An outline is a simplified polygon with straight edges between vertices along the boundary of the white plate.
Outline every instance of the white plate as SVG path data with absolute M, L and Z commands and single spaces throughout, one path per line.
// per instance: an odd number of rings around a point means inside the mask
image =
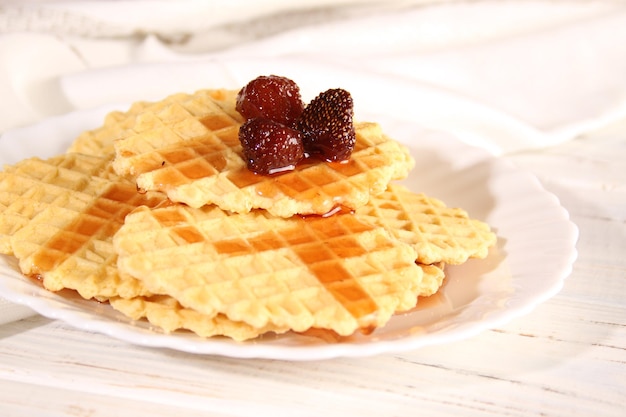
M 26 305 L 45 316 L 62 320 L 80 329 L 102 333 L 139 345 L 165 347 L 189 352 L 237 357 L 252 357 L 294 360 L 313 360 L 344 356 L 354 357 L 407 350 L 462 339 L 503 324 L 513 318 L 529 312 L 537 305 L 558 292 L 576 257 L 577 228 L 569 221 L 568 214 L 560 205 L 556 197 L 546 191 L 534 176 L 521 170 L 481 149 L 466 144 L 445 133 L 438 133 L 378 111 L 375 116 L 395 138 L 409 146 L 417 162 L 416 168 L 405 182 L 413 190 L 422 191 L 468 210 L 471 216 L 487 221 L 497 233 L 500 240 L 487 259 L 447 268 L 447 283 L 437 295 L 421 303 L 415 311 L 394 317 L 386 327 L 367 337 L 358 335 L 338 343 L 328 343 L 318 338 L 293 335 L 286 335 L 242 343 L 220 338 L 204 340 L 186 332 L 165 335 L 142 322 L 132 322 L 105 305 L 80 299 L 70 294 L 53 294 L 21 275 L 13 258 L 0 257 L 0 294 L 11 301 Z M 99 125 L 105 113 L 118 106 L 108 106 L 52 118 L 32 126 L 7 132 L 0 139 L 0 163 L 14 162 L 32 155 L 47 156 L 62 153 L 71 140 L 83 130 Z M 500 124 L 495 119 L 493 128 L 503 134 L 512 126 Z M 488 114 L 477 112 L 484 124 Z M 521 131 L 509 130 L 508 135 L 519 136 Z M 435 92 L 429 89 L 431 98 Z

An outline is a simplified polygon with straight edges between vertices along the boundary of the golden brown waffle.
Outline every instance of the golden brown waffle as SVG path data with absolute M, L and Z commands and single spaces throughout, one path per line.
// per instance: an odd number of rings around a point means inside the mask
M 104 175 L 111 160 L 91 156 L 79 157 L 71 157 L 59 156 L 46 161 L 34 158 L 23 161 L 13 166 L 5 166 L 0 175 L 0 204 L 7 206 L 1 211 L 0 226 L 0 252 L 11 255 L 10 239 L 13 234 L 27 224 L 45 208 L 53 202 L 54 198 L 47 195 L 45 190 L 50 182 L 52 187 L 66 187 L 65 183 L 77 182 L 98 174 Z M 69 205 L 74 202 L 70 195 L 71 191 L 67 190 L 59 198 L 67 199 Z M 62 201 L 59 205 L 66 204 Z
M 108 299 L 112 307 L 133 320 L 147 319 L 148 322 L 165 333 L 169 333 L 180 330 L 189 330 L 202 337 L 226 336 L 238 341 L 242 341 L 258 337 L 268 333 L 281 334 L 291 330 L 286 327 L 280 328 L 271 324 L 260 328 L 254 327 L 244 322 L 236 322 L 229 319 L 224 314 L 218 314 L 214 316 L 208 316 L 192 309 L 185 308 L 175 299 L 166 295 L 154 295 L 143 297 L 135 297 L 128 299 L 116 297 Z M 436 293 L 441 286 L 444 279 L 443 265 L 418 265 L 423 271 L 423 277 L 418 297 L 427 297 Z
M 196 208 L 213 203 L 225 210 L 244 213 L 254 208 L 262 208 L 277 216 L 289 217 L 295 214 L 325 214 L 338 205 L 355 208 L 367 203 L 371 195 L 384 191 L 389 181 L 404 178 L 413 166 L 414 161 L 405 147 L 385 136 L 378 125 L 370 123 L 356 123 L 356 147 L 348 163 L 302 163 L 293 171 L 274 176 L 257 175 L 247 169 L 238 137 L 238 131 L 242 119 L 235 109 L 234 96 L 228 107 L 225 101 L 218 103 L 205 92 L 199 92 L 182 102 L 171 103 L 158 111 L 147 110 L 138 115 L 131 134 L 115 142 L 116 157 L 114 163 L 115 172 L 135 178 L 139 189 L 164 191 L 172 201 L 182 202 Z
M 445 278 L 445 271 L 444 273 L 445 264 L 441 262 L 433 264 L 422 264 L 418 262 L 417 264 L 423 271 L 423 279 L 420 292 L 417 296 L 422 297 L 428 297 L 436 293 L 441 287 Z
M 134 123 L 137 114 L 145 109 L 150 104 L 145 102 L 138 102 L 133 104 L 127 112 L 115 111 L 111 112 L 106 115 L 102 126 L 94 129 L 82 132 L 72 143 L 67 150 L 68 153 L 81 153 L 91 155 L 102 156 L 114 153 L 113 143 L 115 139 L 124 136 Z
M 356 215 L 385 228 L 395 237 L 413 246 L 418 254 L 417 261 L 424 264 L 443 262 L 447 264 L 461 264 L 469 258 L 483 258 L 487 256 L 489 248 L 496 242 L 496 236 L 486 223 L 470 218 L 467 212 L 458 208 L 449 208 L 440 200 L 426 196 L 422 193 L 414 193 L 402 185 L 390 184 L 385 192 L 372 198 L 368 204 L 356 210 Z
M 184 93 L 178 93 L 169 96 L 162 100 L 154 102 L 140 101 L 133 103 L 127 111 L 113 111 L 106 115 L 103 125 L 97 128 L 83 132 L 76 138 L 67 151 L 69 153 L 82 153 L 91 155 L 102 156 L 115 153 L 113 144 L 115 140 L 132 135 L 135 124 L 138 116 L 145 112 L 150 112 L 159 113 L 166 107 L 174 103 L 182 103 L 191 100 L 191 95 Z M 233 101 L 238 91 L 218 89 L 220 90 L 206 90 L 203 92 L 210 96 L 220 105 L 227 109 Z
M 183 94 L 171 96 L 162 101 L 147 107 L 134 116 L 134 121 L 123 137 L 118 137 L 115 143 L 116 158 L 114 162 L 114 168 L 120 175 L 136 175 L 161 167 L 164 160 L 154 151 L 174 145 L 183 146 L 180 142 L 195 139 L 201 139 L 206 136 L 217 136 L 222 140 L 214 140 L 223 147 L 239 145 L 238 128 L 243 119 L 235 108 L 236 91 L 226 90 L 201 90 L 191 95 Z M 177 159 L 182 159 L 186 154 L 182 148 Z
M 113 296 L 131 297 L 148 294 L 140 282 L 119 274 L 116 266 L 117 256 L 111 242 L 112 236 L 123 222 L 125 215 L 136 207 L 143 204 L 154 206 L 166 200 L 161 193 L 138 194 L 133 183 L 115 176 L 110 169 L 110 160 L 79 154 L 66 154 L 46 160 L 34 158 L 22 161 L 0 173 L 0 201 L 8 207 L 0 213 L 0 231 L 3 237 L 5 253 L 13 254 L 19 261 L 19 267 L 25 275 L 40 279 L 45 288 L 56 291 L 66 288 L 77 290 L 84 298 L 107 298 Z
M 181 204 L 155 209 L 139 209 L 130 214 L 114 238 L 115 248 L 119 254 L 118 266 L 122 271 L 140 279 L 152 293 L 171 295 L 185 307 L 210 317 L 224 313 L 230 320 L 244 322 L 256 328 L 271 326 L 302 331 L 312 327 L 330 329 L 342 335 L 352 334 L 356 329 L 372 329 L 384 325 L 393 313 L 413 308 L 421 291 L 423 272 L 415 263 L 416 254 L 412 248 L 391 238 L 385 230 L 360 221 L 350 214 L 338 214 L 328 218 L 276 218 L 261 210 L 243 214 L 231 214 L 214 206 L 195 209 Z
M 112 307 L 134 320 L 147 319 L 149 323 L 167 333 L 179 330 L 189 330 L 202 337 L 226 336 L 237 341 L 242 341 L 258 337 L 269 332 L 278 333 L 287 332 L 287 328 L 280 329 L 271 325 L 261 328 L 257 328 L 242 322 L 235 322 L 220 314 L 210 317 L 191 309 L 184 308 L 178 301 L 171 297 L 163 295 L 145 297 L 137 297 L 130 299 L 124 299 L 116 297 L 109 300 Z

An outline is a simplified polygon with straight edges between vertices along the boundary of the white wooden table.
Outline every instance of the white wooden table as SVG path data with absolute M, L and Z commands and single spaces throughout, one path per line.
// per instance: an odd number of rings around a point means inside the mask
M 507 158 L 536 174 L 548 190 L 558 196 L 580 229 L 578 261 L 560 293 L 522 318 L 463 341 L 397 354 L 358 359 L 343 359 L 297 363 L 268 360 L 244 360 L 189 354 L 169 350 L 138 347 L 101 335 L 78 331 L 63 323 L 37 316 L 0 326 L 0 416 L 138 416 L 142 415 L 291 416 L 406 416 L 410 415 L 579 416 L 623 416 L 626 401 L 626 231 L 626 119 L 595 133 L 553 148 L 518 153 Z

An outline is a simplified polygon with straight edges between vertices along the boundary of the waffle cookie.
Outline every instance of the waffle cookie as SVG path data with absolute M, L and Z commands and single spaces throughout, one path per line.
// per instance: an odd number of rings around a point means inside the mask
M 26 225 L 45 208 L 50 204 L 51 198 L 46 196 L 45 190 L 49 183 L 52 187 L 63 186 L 64 181 L 78 183 L 80 178 L 86 182 L 94 175 L 107 175 L 107 168 L 110 164 L 109 160 L 98 157 L 77 157 L 76 155 L 71 157 L 59 156 L 46 161 L 34 158 L 23 161 L 15 165 L 6 165 L 0 175 L 0 204 L 5 206 L 0 214 L 0 252 L 6 254 L 13 254 L 10 242 L 12 235 Z M 71 202 L 71 189 L 67 189 L 63 197 Z M 59 171 L 63 175 L 56 175 Z
M 165 295 L 154 295 L 129 298 L 114 297 L 109 299 L 110 305 L 116 310 L 133 320 L 137 321 L 145 319 L 159 331 L 167 333 L 183 330 L 191 331 L 202 337 L 225 336 L 237 341 L 249 340 L 269 333 L 276 334 L 282 334 L 291 330 L 287 327 L 279 327 L 271 324 L 261 327 L 255 327 L 244 322 L 230 320 L 223 314 L 209 316 L 192 309 L 183 307 L 175 298 Z M 444 279 L 443 265 L 417 265 L 423 270 L 423 276 L 418 297 L 428 297 L 436 293 L 441 286 Z
M 418 297 L 429 297 L 436 293 L 441 287 L 445 278 L 445 263 L 441 262 L 430 264 L 424 264 L 417 262 L 415 263 L 423 270 L 423 278 Z
M 223 314 L 218 314 L 214 316 L 208 316 L 192 309 L 183 307 L 175 298 L 165 295 L 154 295 L 129 298 L 112 297 L 109 301 L 110 305 L 116 310 L 135 321 L 144 319 L 161 331 L 168 333 L 181 330 L 191 331 L 202 337 L 225 336 L 237 341 L 242 341 L 255 338 L 269 333 L 280 334 L 290 331 L 289 327 L 279 327 L 271 324 L 261 327 L 255 327 L 244 322 L 230 320 Z M 423 275 L 418 297 L 428 297 L 436 293 L 441 286 L 444 279 L 443 265 L 420 265 Z
M 301 331 L 314 327 L 333 330 L 341 335 L 351 334 L 358 329 L 372 329 L 384 325 L 394 313 L 414 307 L 422 287 L 423 271 L 415 262 L 416 254 L 410 246 L 392 239 L 385 230 L 360 221 L 352 214 L 337 214 L 328 218 L 318 217 L 306 219 L 298 216 L 287 219 L 275 217 L 260 209 L 244 214 L 233 214 L 212 206 L 196 209 L 182 204 L 155 209 L 139 209 L 130 214 L 114 238 L 120 270 L 142 281 L 151 292 L 171 295 L 183 306 L 210 317 L 222 314 L 236 322 L 244 322 L 256 328 L 270 326 Z
M 166 333 L 182 330 L 188 330 L 202 337 L 225 336 L 237 341 L 242 341 L 255 338 L 270 332 L 276 334 L 285 333 L 289 328 L 280 328 L 270 325 L 258 328 L 243 322 L 237 322 L 230 320 L 221 313 L 214 316 L 207 316 L 194 310 L 185 308 L 174 298 L 164 295 L 156 295 L 147 297 L 140 296 L 129 299 L 117 297 L 109 299 L 110 306 L 133 320 L 147 319 L 149 323 Z
M 262 208 L 277 216 L 289 217 L 295 214 L 325 214 L 337 205 L 353 208 L 366 204 L 371 195 L 383 192 L 390 180 L 404 178 L 413 166 L 414 161 L 405 147 L 385 136 L 378 125 L 371 123 L 356 123 L 356 145 L 350 160 L 345 163 L 301 163 L 293 171 L 274 176 L 257 175 L 247 169 L 238 136 L 238 132 L 242 119 L 235 109 L 235 100 L 218 102 L 205 91 L 200 91 L 184 100 L 172 103 L 156 110 L 148 109 L 137 116 L 135 124 L 128 134 L 114 143 L 116 155 L 113 166 L 118 174 L 135 178 L 139 189 L 164 191 L 172 201 L 184 203 L 193 207 L 214 204 L 225 210 L 244 213 L 254 208 Z
M 175 298 L 165 295 L 154 295 L 129 298 L 114 297 L 109 299 L 110 306 L 133 320 L 140 320 L 144 319 L 161 331 L 168 333 L 183 330 L 191 331 L 201 337 L 225 336 L 237 341 L 243 341 L 256 338 L 270 333 L 275 334 L 282 334 L 292 330 L 287 327 L 279 327 L 270 323 L 262 327 L 255 327 L 245 322 L 229 320 L 224 314 L 218 314 L 214 316 L 208 316 L 192 309 L 183 307 Z M 435 294 L 442 284 L 444 277 L 442 265 L 419 265 L 423 272 L 423 276 L 418 297 L 427 297 Z M 315 327 L 315 331 L 322 330 Z
M 138 116 L 145 112 L 159 113 L 172 104 L 186 102 L 192 99 L 191 95 L 186 93 L 178 93 L 169 96 L 162 100 L 153 102 L 147 101 L 139 101 L 132 104 L 127 111 L 112 111 L 106 115 L 102 126 L 81 133 L 68 148 L 67 153 L 80 153 L 99 156 L 114 154 L 114 141 L 132 135 Z M 202 93 L 224 108 L 226 112 L 237 116 L 233 106 L 237 91 L 218 89 L 213 90 L 204 90 Z
M 66 154 L 46 160 L 35 158 L 25 160 L 12 167 L 7 167 L 0 175 L 0 201 L 8 207 L 0 213 L 0 229 L 3 253 L 14 255 L 19 261 L 19 266 L 23 274 L 39 279 L 45 288 L 56 291 L 67 288 L 78 291 L 82 297 L 104 299 L 113 296 L 131 297 L 149 294 L 141 282 L 119 273 L 116 266 L 117 256 L 111 242 L 113 235 L 122 224 L 126 213 L 143 204 L 154 206 L 167 200 L 161 193 L 138 194 L 133 183 L 116 176 L 110 168 L 110 159 L 79 154 Z
M 90 155 L 103 156 L 109 154 L 114 154 L 114 149 L 113 144 L 114 140 L 125 135 L 135 122 L 136 115 L 147 108 L 151 104 L 146 102 L 136 102 L 126 112 L 118 111 L 113 111 L 107 114 L 102 125 L 92 130 L 88 130 L 83 132 L 72 142 L 67 150 L 68 153 L 80 153 Z
M 417 262 L 427 264 L 442 262 L 446 264 L 461 264 L 469 258 L 486 258 L 489 248 L 496 242 L 496 236 L 486 223 L 470 218 L 467 212 L 462 209 L 448 207 L 441 201 L 421 193 L 414 193 L 402 185 L 390 184 L 385 192 L 372 198 L 368 204 L 356 210 L 355 215 L 385 228 L 395 237 L 413 246 L 418 254 Z

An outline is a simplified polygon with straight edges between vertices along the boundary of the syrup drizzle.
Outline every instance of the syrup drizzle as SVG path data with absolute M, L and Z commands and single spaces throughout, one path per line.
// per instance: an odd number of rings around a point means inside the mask
M 199 179 L 216 175 L 226 169 L 228 162 L 226 158 L 228 149 L 221 141 L 217 141 L 212 137 L 208 137 L 187 142 L 182 146 L 159 150 L 159 158 L 152 158 L 152 162 L 145 164 L 137 173 L 154 172 L 154 182 L 159 190 L 164 190 L 168 188 L 192 182 Z
M 370 155 L 362 155 L 339 162 L 328 162 L 309 158 L 296 165 L 293 169 L 268 175 L 261 175 L 248 170 L 244 163 L 235 169 L 227 160 L 232 156 L 243 160 L 241 146 L 238 137 L 239 122 L 227 116 L 221 115 L 212 115 L 199 120 L 211 131 L 206 136 L 189 140 L 168 148 L 158 150 L 137 167 L 137 174 L 153 172 L 153 182 L 156 190 L 163 191 L 204 178 L 215 176 L 225 172 L 228 180 L 238 188 L 253 187 L 258 195 L 268 198 L 274 198 L 281 195 L 297 199 L 313 198 L 322 187 L 329 198 L 339 198 L 350 194 L 354 186 L 343 180 L 387 164 L 385 156 L 374 153 Z M 359 152 L 368 148 L 367 141 L 358 132 L 354 152 Z
M 34 253 L 32 258 L 34 275 L 41 275 L 52 270 L 60 265 L 95 239 L 105 239 L 109 238 L 123 225 L 126 215 L 139 206 L 143 205 L 154 207 L 167 202 L 166 197 L 156 196 L 149 196 L 137 192 L 134 185 L 126 183 L 113 183 L 106 191 L 99 196 L 82 212 L 78 215 L 76 219 L 54 235 Z
M 233 238 L 210 242 L 218 254 L 232 257 L 290 248 L 337 301 L 357 320 L 371 317 L 377 310 L 377 304 L 358 282 L 353 274 L 343 266 L 344 259 L 363 255 L 368 252 L 353 235 L 374 229 L 371 225 L 359 221 L 350 214 L 338 214 L 331 217 L 314 216 L 305 218 L 295 217 L 296 225 L 285 230 L 270 230 L 250 238 Z M 154 211 L 155 217 L 162 225 L 171 227 L 170 232 L 174 238 L 181 238 L 187 243 L 194 243 L 206 240 L 200 231 L 190 226 L 176 226 L 182 217 L 174 210 Z M 369 327 L 362 330 L 367 332 Z M 384 247 L 384 244 L 376 248 Z

